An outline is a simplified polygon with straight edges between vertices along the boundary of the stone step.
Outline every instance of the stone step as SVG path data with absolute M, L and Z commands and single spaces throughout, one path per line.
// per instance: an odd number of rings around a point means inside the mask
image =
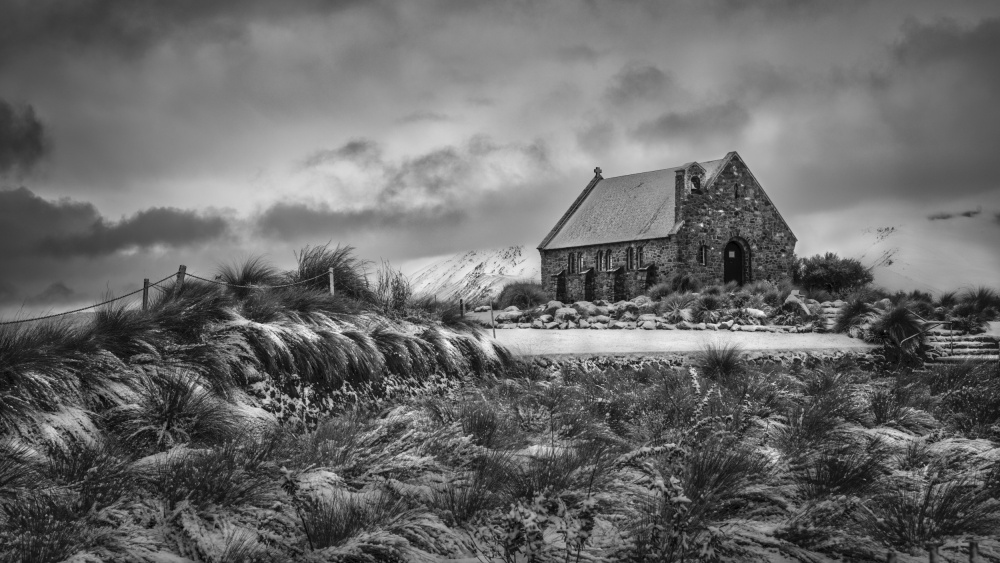
M 987 342 L 996 343 L 998 339 L 994 336 L 979 334 L 981 335 L 967 335 L 969 334 L 950 336 L 943 336 L 934 334 L 930 334 L 925 338 L 929 342 L 949 342 L 953 341 L 957 342 L 962 341 Z
M 997 353 L 997 348 L 958 348 L 956 347 L 953 352 L 951 349 L 945 349 L 941 350 L 947 355 L 952 356 L 977 355 L 993 355 Z
M 995 362 L 1000 362 L 1000 355 L 989 355 L 967 356 L 957 356 L 943 356 L 938 358 L 930 363 L 946 364 L 972 362 L 980 363 Z
M 962 331 L 953 330 L 937 328 L 933 328 L 927 331 L 928 334 L 937 335 L 947 336 L 952 335 L 962 335 L 965 333 Z
M 997 343 L 985 341 L 965 341 L 945 342 L 927 341 L 927 344 L 941 349 L 948 350 L 952 348 L 958 349 L 961 348 L 972 348 L 997 349 L 998 347 Z

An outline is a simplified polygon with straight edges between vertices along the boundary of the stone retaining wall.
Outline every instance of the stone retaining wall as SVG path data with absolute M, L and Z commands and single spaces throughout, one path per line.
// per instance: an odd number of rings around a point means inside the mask
M 538 356 L 532 359 L 540 367 L 553 371 L 561 369 L 578 369 L 587 370 L 617 368 L 638 368 L 646 366 L 655 366 L 684 368 L 698 366 L 699 352 L 679 353 L 622 355 L 600 355 L 565 357 L 559 356 Z M 793 351 L 751 351 L 744 354 L 744 360 L 752 366 L 786 366 L 801 365 L 807 368 L 811 368 L 843 362 L 853 362 L 863 369 L 872 369 L 878 358 L 874 354 L 866 352 L 826 351 L 821 352 Z

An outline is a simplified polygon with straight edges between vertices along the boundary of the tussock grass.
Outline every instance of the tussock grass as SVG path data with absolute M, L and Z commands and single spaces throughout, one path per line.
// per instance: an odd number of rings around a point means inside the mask
M 325 291 L 329 294 L 329 280 L 326 275 L 331 267 L 334 271 L 335 292 L 360 302 L 370 304 L 375 302 L 374 295 L 368 283 L 366 273 L 371 267 L 371 262 L 356 257 L 353 246 L 338 246 L 332 249 L 327 245 L 307 246 L 296 254 L 297 270 L 289 276 L 291 282 L 311 280 L 304 285 L 316 291 Z
M 835 495 L 860 495 L 875 490 L 879 478 L 886 473 L 886 464 L 889 458 L 889 452 L 882 442 L 876 439 L 858 441 L 835 440 L 827 444 L 818 452 L 812 454 L 796 477 L 798 490 L 801 495 L 808 499 L 824 498 Z
M 705 345 L 697 357 L 698 364 L 706 378 L 725 384 L 745 371 L 744 352 L 741 346 L 737 343 Z

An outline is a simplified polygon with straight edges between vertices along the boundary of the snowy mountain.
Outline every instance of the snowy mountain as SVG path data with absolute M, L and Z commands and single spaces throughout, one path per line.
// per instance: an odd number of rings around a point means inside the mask
M 1000 276 L 1000 255 L 994 248 L 976 243 L 1000 239 L 1000 230 L 993 220 L 981 217 L 967 218 L 962 217 L 949 220 L 926 220 L 919 222 L 909 222 L 878 228 L 865 229 L 854 247 L 854 252 L 845 255 L 857 257 L 864 265 L 872 268 L 876 283 L 892 290 L 907 290 L 918 289 L 934 293 L 979 285 L 995 287 Z
M 515 281 L 540 281 L 540 255 L 533 249 L 527 250 L 522 246 L 513 246 L 501 249 L 479 250 L 460 253 L 425 266 L 410 276 L 410 283 L 414 295 L 435 295 L 442 300 L 462 298 L 469 303 L 477 303 L 496 296 L 506 284 Z

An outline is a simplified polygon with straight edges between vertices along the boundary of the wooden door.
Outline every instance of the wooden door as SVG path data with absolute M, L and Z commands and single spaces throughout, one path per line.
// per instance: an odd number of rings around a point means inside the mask
M 567 298 L 567 288 L 566 275 L 565 271 L 564 271 L 557 275 L 556 284 L 556 300 L 561 302 L 565 302 Z
M 734 280 L 740 285 L 745 284 L 743 263 L 744 263 L 743 249 L 737 242 L 731 241 L 726 246 L 724 252 L 724 284 Z
M 593 269 L 589 269 L 585 274 L 584 283 L 584 300 L 589 301 L 595 300 L 595 291 L 596 287 L 595 278 L 595 273 Z

